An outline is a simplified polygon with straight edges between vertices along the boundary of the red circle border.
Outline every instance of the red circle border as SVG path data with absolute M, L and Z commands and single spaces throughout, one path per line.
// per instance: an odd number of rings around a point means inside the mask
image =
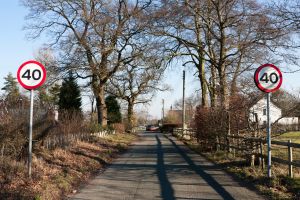
M 36 61 L 32 60 L 30 60 L 28 61 L 23 63 L 19 68 L 17 72 L 17 77 L 18 81 L 21 85 L 24 88 L 30 90 L 36 89 L 37 88 L 44 84 L 45 80 L 46 82 L 46 77 L 47 75 L 45 67 L 40 63 Z M 21 81 L 20 74 L 21 71 L 23 67 L 24 67 L 29 64 L 35 64 L 39 66 L 42 70 L 44 74 L 43 78 L 42 79 L 38 84 L 33 86 L 29 86 L 25 84 Z
M 266 63 L 268 64 L 265 64 L 256 69 L 255 73 L 254 74 L 254 81 L 257 87 L 262 91 L 266 93 L 271 93 L 277 90 L 281 87 L 283 79 L 281 71 L 280 72 L 279 68 L 272 64 Z M 271 67 L 273 68 L 278 72 L 279 76 L 279 83 L 277 87 L 273 89 L 267 89 L 262 86 L 259 82 L 259 80 L 258 76 L 260 71 L 264 68 L 266 67 Z

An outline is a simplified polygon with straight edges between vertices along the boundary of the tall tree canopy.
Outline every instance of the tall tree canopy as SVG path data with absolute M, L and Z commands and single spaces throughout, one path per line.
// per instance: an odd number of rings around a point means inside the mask
M 147 9 L 152 0 L 131 1 L 125 0 L 115 0 L 111 1 L 99 0 L 54 0 L 22 0 L 23 4 L 31 11 L 27 18 L 30 22 L 27 27 L 32 31 L 28 34 L 33 38 L 39 37 L 43 32 L 47 31 L 52 45 L 61 48 L 62 58 L 60 63 L 63 68 L 75 68 L 78 77 L 90 80 L 95 98 L 98 114 L 98 124 L 105 126 L 107 122 L 107 115 L 105 101 L 105 93 L 104 89 L 107 82 L 121 66 L 131 61 L 132 57 L 131 51 L 135 48 L 131 42 L 137 34 L 144 30 L 146 18 L 144 18 Z
M 133 126 L 134 106 L 138 104 L 144 104 L 150 102 L 156 91 L 160 90 L 161 91 L 169 89 L 167 85 L 161 84 L 163 77 L 165 67 L 164 67 L 164 59 L 157 55 L 157 48 L 161 45 L 156 45 L 152 43 L 154 41 L 150 41 L 146 46 L 141 46 L 135 50 L 139 51 L 134 59 L 129 64 L 125 65 L 120 68 L 121 70 L 116 73 L 114 77 L 111 78 L 109 84 L 107 88 L 107 92 L 121 99 L 126 102 L 127 106 L 127 119 L 128 125 L 127 130 L 131 131 Z
M 291 44 L 288 30 L 284 29 L 271 14 L 270 10 L 263 2 L 256 0 L 212 0 L 196 1 L 186 0 L 182 1 L 169 0 L 161 2 L 160 6 L 156 10 L 156 14 L 153 20 L 154 33 L 159 36 L 168 41 L 167 48 L 172 53 L 174 58 L 184 58 L 187 64 L 195 67 L 198 73 L 202 95 L 201 99 L 201 103 L 203 107 L 209 106 L 209 98 L 211 107 L 219 105 L 227 109 L 229 105 L 229 97 L 236 92 L 237 80 L 240 75 L 246 71 L 252 70 L 254 65 L 258 65 L 264 62 L 269 62 L 271 53 L 278 53 L 279 47 L 285 47 Z M 279 60 L 278 55 L 271 58 L 274 63 Z

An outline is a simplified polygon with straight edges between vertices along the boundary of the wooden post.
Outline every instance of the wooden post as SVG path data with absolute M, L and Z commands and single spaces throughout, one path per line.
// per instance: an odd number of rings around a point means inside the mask
M 217 144 L 217 151 L 220 151 L 220 141 L 219 136 L 216 136 Z
M 237 147 L 241 148 L 241 139 L 239 137 L 237 140 Z M 242 151 L 239 149 L 237 150 L 239 154 L 242 154 Z
M 227 149 L 228 153 L 231 153 L 232 152 L 232 148 L 230 147 L 231 145 L 231 125 L 230 123 L 231 119 L 229 111 L 226 112 L 227 116 L 227 124 L 228 122 L 227 127 L 227 136 L 226 134 Z
M 236 141 L 234 137 L 232 139 L 232 146 L 235 147 L 239 147 L 236 145 Z M 233 157 L 237 156 L 236 155 L 236 148 L 234 148 L 232 149 Z
M 254 166 L 255 165 L 255 161 L 254 148 L 254 142 L 251 138 L 250 143 L 250 154 L 251 152 L 250 159 L 250 166 Z
M 290 146 L 291 140 L 289 140 L 288 143 L 288 152 L 289 166 L 289 175 L 292 179 L 293 177 L 293 164 L 292 166 L 293 158 L 293 154 L 291 144 Z
M 259 161 L 259 165 L 260 165 L 262 169 L 264 169 L 264 165 L 263 150 L 263 145 L 261 140 L 259 143 L 259 155 L 260 153 Z
M 2 144 L 1 155 L 2 158 L 4 156 L 5 144 Z

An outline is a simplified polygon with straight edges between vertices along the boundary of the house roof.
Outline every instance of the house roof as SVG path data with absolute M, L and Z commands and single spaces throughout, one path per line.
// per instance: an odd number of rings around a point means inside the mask
M 169 110 L 168 113 L 171 114 L 182 114 L 182 110 Z
M 257 104 L 259 101 L 266 98 L 264 95 L 259 95 L 259 96 L 257 99 L 256 97 L 252 104 L 249 105 L 251 105 L 250 108 Z M 271 99 L 271 103 L 279 109 L 282 110 L 282 108 L 275 102 Z

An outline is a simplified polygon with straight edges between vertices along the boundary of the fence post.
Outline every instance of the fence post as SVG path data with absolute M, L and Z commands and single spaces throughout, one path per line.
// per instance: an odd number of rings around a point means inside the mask
M 1 155 L 2 158 L 4 156 L 5 144 L 2 144 Z
M 289 166 L 289 175 L 292 179 L 293 177 L 293 164 L 292 166 L 293 159 L 293 155 L 292 148 L 290 144 L 291 144 L 291 140 L 289 140 L 288 143 L 288 152 Z
M 232 149 L 233 157 L 236 157 L 236 147 L 239 147 L 236 145 L 236 141 L 234 137 L 232 137 L 232 144 L 233 148 Z
M 217 141 L 217 151 L 220 151 L 220 141 L 219 136 L 216 136 L 216 141 L 217 139 L 216 143 Z
M 255 164 L 255 155 L 254 152 L 255 154 L 254 150 L 255 152 L 254 148 L 255 150 L 254 145 L 254 140 L 250 139 L 250 155 L 251 153 L 250 158 L 250 166 L 254 166 Z
M 262 169 L 264 169 L 264 165 L 263 150 L 263 145 L 261 140 L 260 139 L 259 146 L 259 155 L 260 153 L 259 161 L 259 165 L 260 165 Z
M 238 137 L 236 141 L 237 141 L 237 148 L 238 146 L 237 153 L 240 154 L 241 154 L 241 149 L 240 151 L 241 146 L 240 143 L 241 145 L 240 140 L 240 135 L 238 134 L 239 137 Z

